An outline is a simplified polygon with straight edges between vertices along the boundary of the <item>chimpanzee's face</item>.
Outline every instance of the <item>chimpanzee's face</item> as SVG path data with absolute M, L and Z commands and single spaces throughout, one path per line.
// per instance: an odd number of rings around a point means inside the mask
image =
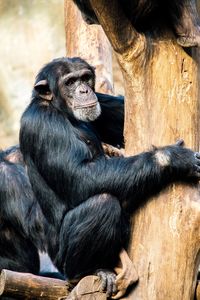
M 49 64 L 49 69 L 47 64 L 45 67 L 46 69 L 47 78 L 38 81 L 35 85 L 35 89 L 43 100 L 52 101 L 52 103 L 59 101 L 66 106 L 68 111 L 72 113 L 76 119 L 81 120 L 86 122 L 95 120 L 100 115 L 101 111 L 99 102 L 95 93 L 95 78 L 94 69 L 84 61 L 78 58 L 70 59 L 66 59 L 56 60 Z M 42 77 L 42 71 L 41 71 L 38 77 Z
M 85 67 L 79 70 L 68 73 L 62 76 L 59 80 L 59 88 L 61 96 L 64 100 L 73 113 L 76 119 L 84 121 L 92 121 L 96 119 L 100 115 L 101 109 L 100 111 L 100 106 L 96 95 L 94 91 L 94 86 L 95 82 L 94 79 L 94 75 L 91 70 Z

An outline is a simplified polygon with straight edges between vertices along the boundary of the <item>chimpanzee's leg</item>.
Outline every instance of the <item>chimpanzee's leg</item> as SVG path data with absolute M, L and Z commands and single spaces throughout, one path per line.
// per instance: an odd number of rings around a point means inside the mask
M 66 275 L 69 280 L 74 279 L 79 279 L 88 274 L 94 274 L 96 270 L 101 269 L 112 270 L 116 265 L 119 258 L 119 253 L 123 245 L 127 230 L 126 220 L 122 215 L 120 204 L 117 198 L 108 194 L 101 194 L 90 198 L 80 205 L 67 213 L 64 218 L 60 234 L 59 252 L 56 263 L 58 268 Z
M 200 20 L 198 14 L 196 3 L 196 0 L 172 0 L 170 1 L 171 5 L 171 10 L 170 15 L 172 16 L 173 20 L 174 28 L 177 35 L 178 36 L 177 41 L 181 46 L 186 47 L 196 46 L 200 46 Z
M 1 225 L 0 238 L 0 270 L 6 269 L 18 272 L 27 272 L 35 274 L 38 274 L 40 266 L 39 263 L 39 257 L 37 248 L 34 245 L 27 237 L 25 237 L 14 228 L 14 226 L 7 224 L 3 221 Z

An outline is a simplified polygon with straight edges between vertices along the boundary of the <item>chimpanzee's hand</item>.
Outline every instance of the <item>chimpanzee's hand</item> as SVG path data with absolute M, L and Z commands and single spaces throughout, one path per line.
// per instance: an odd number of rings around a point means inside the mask
M 102 291 L 106 291 L 106 294 L 108 298 L 115 294 L 116 294 L 117 290 L 116 285 L 116 275 L 115 273 L 104 269 L 101 269 L 96 271 L 96 275 L 100 277 L 102 283 L 101 284 Z
M 178 180 L 186 180 L 189 178 L 199 179 L 200 177 L 200 153 L 196 152 L 194 152 L 190 149 L 183 147 L 184 143 L 183 140 L 179 140 L 175 145 L 165 146 L 167 147 L 158 148 L 155 152 L 155 157 L 159 165 L 166 168 L 172 176 Z

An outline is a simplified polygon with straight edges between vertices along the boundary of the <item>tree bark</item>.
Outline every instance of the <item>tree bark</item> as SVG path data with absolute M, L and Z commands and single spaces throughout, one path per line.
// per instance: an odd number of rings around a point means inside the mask
M 116 54 L 124 76 L 126 98 L 125 121 L 126 154 L 135 154 L 149 148 L 152 144 L 161 146 L 167 144 L 173 143 L 179 138 L 184 138 L 186 145 L 195 150 L 199 150 L 199 67 L 198 63 L 199 53 L 198 49 L 185 50 L 179 46 L 171 32 L 165 32 L 159 37 L 148 35 L 148 37 L 135 31 L 118 6 L 116 0 L 89 0 Z M 197 272 L 200 260 L 200 200 L 198 186 L 187 186 L 183 184 L 174 184 L 157 196 L 149 200 L 147 204 L 137 211 L 132 220 L 132 235 L 129 250 L 132 259 L 138 271 L 139 277 L 139 283 L 125 299 L 147 300 L 162 299 L 168 300 L 175 299 L 189 300 L 194 298 L 196 283 Z M 82 43 L 82 36 L 79 35 L 78 43 Z M 89 51 L 84 51 L 87 56 Z M 90 48 L 89 53 L 94 52 Z M 85 43 L 81 49 L 85 47 Z
M 17 299 L 40 299 L 57 300 L 66 298 L 69 293 L 68 291 L 67 284 L 65 281 L 57 279 L 43 277 L 34 275 L 27 273 L 20 273 L 7 270 L 2 270 L 0 276 L 0 296 L 9 297 L 13 297 Z
M 163 33 L 162 37 L 146 37 L 137 33 L 116 5 L 116 1 L 96 0 L 90 0 L 91 4 L 117 55 L 124 77 L 126 97 L 126 117 L 125 128 L 126 154 L 134 154 L 149 148 L 152 144 L 161 146 L 165 144 L 173 143 L 179 138 L 184 138 L 187 146 L 195 150 L 199 150 L 199 81 L 198 50 L 194 49 L 188 53 L 178 45 L 170 32 Z M 186 300 L 194 298 L 198 266 L 200 261 L 200 203 L 199 190 L 197 186 L 173 185 L 151 200 L 133 216 L 132 236 L 129 250 L 132 259 L 138 271 L 139 283 L 126 299 L 135 299 L 140 300 L 153 299 L 179 299 Z
M 87 300 L 91 299 L 100 300 L 106 300 L 107 298 L 105 292 L 100 292 L 101 286 L 101 282 L 99 277 L 95 276 L 87 276 L 82 279 L 70 293 L 69 291 L 72 287 L 68 282 L 61 280 L 57 279 L 38 276 L 32 274 L 26 273 L 21 273 L 3 269 L 0 274 L 0 296 L 5 297 L 12 297 L 12 299 L 21 299 L 25 300 L 32 299 L 65 300 Z

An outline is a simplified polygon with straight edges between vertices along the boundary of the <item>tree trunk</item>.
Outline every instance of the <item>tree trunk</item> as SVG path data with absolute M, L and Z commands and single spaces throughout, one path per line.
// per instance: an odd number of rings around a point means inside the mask
M 199 150 L 199 81 L 198 50 L 186 51 L 177 44 L 171 32 L 166 32 L 159 38 L 138 34 L 122 13 L 115 0 L 89 0 L 116 54 L 124 76 L 126 98 L 125 135 L 127 154 L 134 154 L 149 149 L 152 144 L 160 146 L 173 143 L 179 138 L 183 138 L 187 146 L 195 150 Z M 200 260 L 200 200 L 198 187 L 174 184 L 151 200 L 133 216 L 132 235 L 129 249 L 130 255 L 137 269 L 139 277 L 139 283 L 125 299 L 150 300 L 168 300 L 177 299 L 186 300 L 193 299 L 195 291 L 197 272 Z
M 194 299 L 194 293 L 199 262 L 200 236 L 200 213 L 199 190 L 195 187 L 180 185 L 173 185 L 159 196 L 153 199 L 134 216 L 133 221 L 132 239 L 130 246 L 131 256 L 138 269 L 140 282 L 129 298 L 144 299 L 180 299 L 185 300 Z M 126 121 L 126 149 L 129 154 L 142 150 L 143 146 L 148 147 L 152 144 L 161 145 L 172 143 L 179 138 L 184 138 L 186 145 L 198 151 L 198 122 L 199 118 L 198 97 L 198 68 L 195 60 L 184 52 L 171 37 L 167 39 L 163 39 L 150 44 L 152 53 L 143 71 L 140 69 L 137 79 L 131 79 L 126 72 L 125 76 L 130 78 L 126 88 L 127 92 Z M 136 62 L 131 68 L 135 71 Z M 143 91 L 138 89 L 143 85 Z M 133 90 L 130 85 L 134 86 Z

